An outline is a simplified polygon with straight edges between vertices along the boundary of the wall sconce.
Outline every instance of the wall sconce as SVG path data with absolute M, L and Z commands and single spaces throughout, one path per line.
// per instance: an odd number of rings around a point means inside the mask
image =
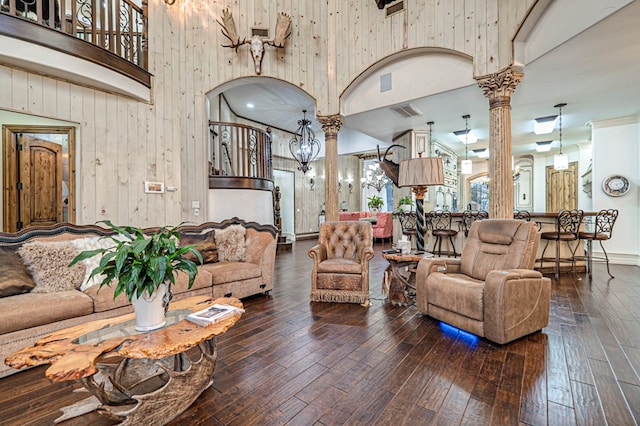
M 313 192 L 314 189 L 315 181 L 313 177 L 311 177 L 309 182 L 310 184 L 310 188 Z
M 348 184 L 349 194 L 352 194 L 353 186 L 353 179 L 354 178 L 350 177 L 345 180 Z

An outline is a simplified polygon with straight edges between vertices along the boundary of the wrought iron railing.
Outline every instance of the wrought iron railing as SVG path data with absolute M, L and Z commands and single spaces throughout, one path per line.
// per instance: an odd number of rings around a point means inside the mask
M 148 65 L 147 52 L 147 2 L 142 0 L 136 2 L 129 0 L 0 0 L 0 13 L 6 14 L 22 18 L 30 22 L 62 32 L 95 45 L 109 51 L 134 64 L 146 70 Z
M 211 175 L 216 176 L 251 177 L 273 180 L 273 174 L 271 156 L 271 134 L 267 131 L 241 124 L 211 121 L 210 126 L 210 153 Z

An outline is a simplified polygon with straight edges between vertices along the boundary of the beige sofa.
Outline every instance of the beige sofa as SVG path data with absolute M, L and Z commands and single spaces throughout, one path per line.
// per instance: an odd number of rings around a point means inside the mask
M 546 327 L 549 320 L 550 292 L 550 279 L 533 269 L 539 241 L 536 224 L 519 220 L 501 219 L 487 219 L 474 222 L 470 230 L 467 242 L 460 259 L 438 258 L 425 258 L 419 262 L 416 274 L 416 305 L 422 313 L 500 344 L 506 343 Z
M 46 334 L 87 321 L 118 315 L 132 311 L 131 306 L 124 293 L 114 300 L 112 288 L 96 285 L 80 290 L 84 282 L 76 282 L 87 278 L 91 269 L 88 265 L 79 265 L 72 271 L 67 267 L 69 260 L 82 250 L 91 249 L 83 246 L 86 241 L 96 242 L 99 236 L 108 235 L 108 230 L 93 225 L 85 226 L 60 224 L 50 227 L 29 228 L 14 234 L 0 233 L 0 262 L 6 268 L 0 279 L 16 281 L 25 266 L 36 285 L 36 289 L 18 294 L 9 295 L 9 291 L 0 284 L 0 378 L 18 371 L 4 365 L 4 357 L 22 348 L 29 346 Z M 273 289 L 273 274 L 276 250 L 277 228 L 233 218 L 219 223 L 209 222 L 198 225 L 180 227 L 181 244 L 196 244 L 208 262 L 198 266 L 199 271 L 191 289 L 187 288 L 188 280 L 186 274 L 180 273 L 173 288 L 173 301 L 196 295 L 226 296 L 240 298 L 262 293 L 267 294 Z M 60 291 L 38 292 L 41 280 L 53 287 L 61 285 Z M 216 236 L 228 236 L 231 231 L 234 239 L 220 240 L 215 248 Z M 33 260 L 26 253 L 35 247 L 42 251 L 29 252 L 35 260 L 27 266 L 25 260 Z M 23 265 L 15 264 L 17 258 Z

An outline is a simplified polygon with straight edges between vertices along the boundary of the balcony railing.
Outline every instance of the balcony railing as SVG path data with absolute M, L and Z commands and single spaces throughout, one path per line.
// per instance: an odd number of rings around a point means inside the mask
M 128 0 L 0 0 L 0 13 L 21 18 L 30 23 L 49 28 L 85 41 L 110 52 L 146 71 L 148 65 L 147 42 L 147 1 L 136 2 Z M 62 45 L 54 46 L 47 36 L 43 37 L 43 33 L 36 31 L 30 36 L 23 31 L 15 32 L 15 25 L 4 20 L 0 28 L 0 32 L 60 50 L 65 50 Z M 77 56 L 79 52 L 69 52 Z
M 272 180 L 273 176 L 271 156 L 271 135 L 266 131 L 242 124 L 221 122 L 210 122 L 210 159 L 211 169 L 210 174 L 214 176 L 251 177 Z

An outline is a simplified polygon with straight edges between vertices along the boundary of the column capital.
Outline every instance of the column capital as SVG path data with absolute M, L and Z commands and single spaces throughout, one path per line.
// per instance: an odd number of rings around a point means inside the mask
M 478 77 L 474 77 L 485 96 L 489 98 L 490 102 L 490 108 L 509 106 L 511 95 L 521 81 L 524 75 L 520 70 L 513 67 L 508 67 L 498 72 Z
M 332 135 L 336 136 L 341 127 L 343 123 L 342 117 L 338 114 L 333 115 L 325 116 L 317 116 L 318 120 L 322 126 L 323 132 L 327 135 Z

